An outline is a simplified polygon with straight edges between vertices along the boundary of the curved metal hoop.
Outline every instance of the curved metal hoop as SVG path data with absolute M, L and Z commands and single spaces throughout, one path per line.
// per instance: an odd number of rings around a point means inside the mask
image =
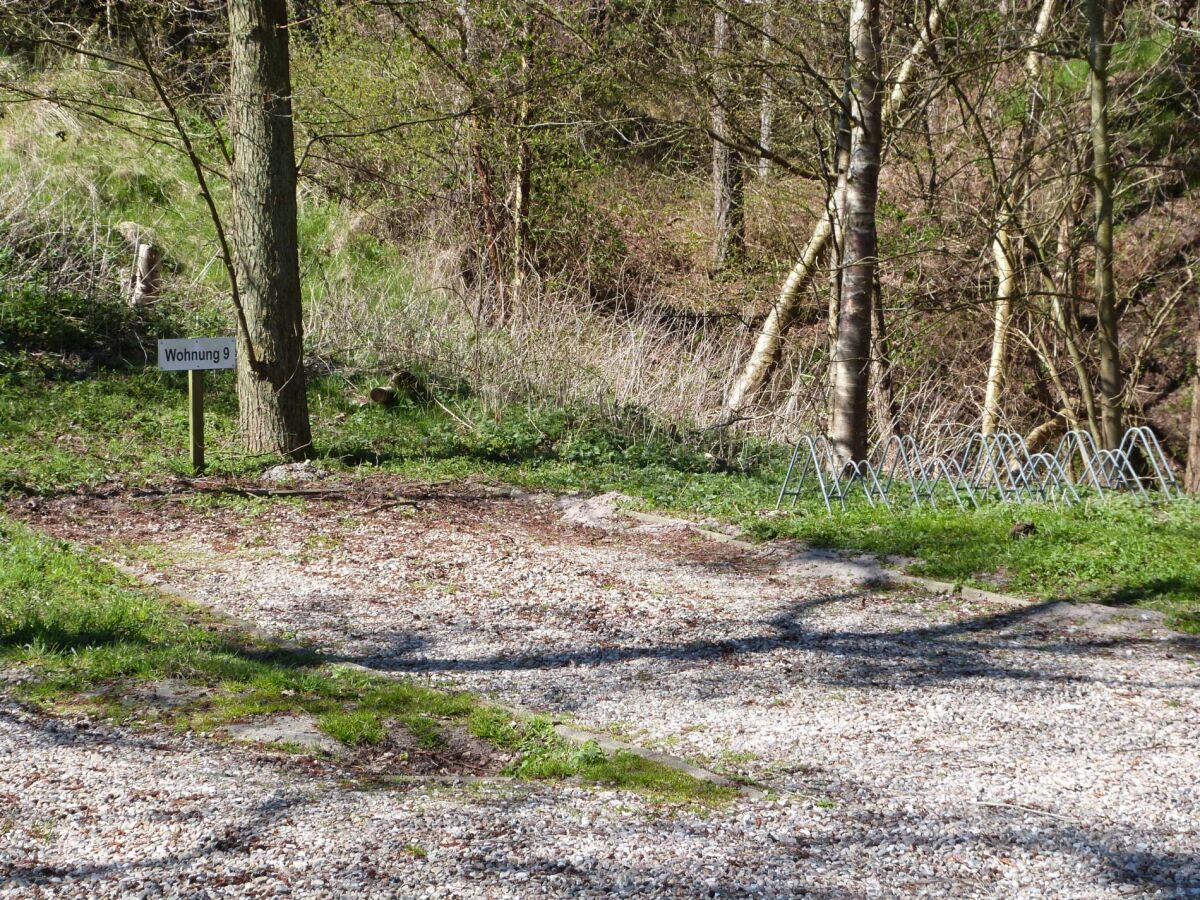
M 893 436 L 878 446 L 867 460 L 840 463 L 832 443 L 823 435 L 803 435 L 796 441 L 776 504 L 778 509 L 789 496 L 795 506 L 808 480 L 815 481 L 828 513 L 832 514 L 834 501 L 844 510 L 849 494 L 859 488 L 868 504 L 892 509 L 894 501 L 937 508 L 940 501 L 952 500 L 961 509 L 980 506 L 986 502 L 1075 504 L 1088 494 L 1102 499 L 1114 493 L 1125 493 L 1147 502 L 1178 500 L 1184 496 L 1158 439 L 1148 426 L 1129 428 L 1117 449 L 1099 449 L 1091 432 L 1076 430 L 1064 435 L 1053 452 L 1031 452 L 1021 434 L 973 432 L 957 451 L 942 455 L 925 453 L 912 436 Z

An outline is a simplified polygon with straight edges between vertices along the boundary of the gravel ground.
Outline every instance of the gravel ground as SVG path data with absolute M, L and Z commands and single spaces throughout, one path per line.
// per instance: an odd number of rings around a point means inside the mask
M 550 498 L 486 496 L 474 489 L 419 490 L 420 508 L 338 503 L 274 504 L 252 515 L 234 508 L 198 510 L 180 502 L 74 498 L 24 510 L 38 526 L 114 549 L 152 545 L 171 553 L 139 564 L 166 584 L 278 633 L 293 635 L 346 659 L 470 688 L 757 780 L 773 793 L 718 812 L 663 811 L 627 795 L 563 787 L 491 786 L 359 792 L 253 752 L 172 736 L 140 737 L 118 729 L 58 727 L 9 709 L 0 719 L 0 795 L 11 810 L 0 837 L 0 876 L 36 881 L 42 891 L 75 895 L 155 882 L 168 893 L 366 893 L 443 896 L 599 895 L 1073 897 L 1200 896 L 1200 689 L 1200 648 L 1131 610 L 1126 621 L 1106 622 L 1053 606 L 1006 606 L 906 592 L 874 592 L 841 563 L 747 552 L 678 531 L 587 527 L 566 523 Z

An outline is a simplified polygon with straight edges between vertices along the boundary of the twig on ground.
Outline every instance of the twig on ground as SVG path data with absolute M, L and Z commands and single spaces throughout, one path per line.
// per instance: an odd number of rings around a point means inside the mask
M 1045 816 L 1076 825 L 1084 825 L 1080 820 L 1072 818 L 1055 813 L 1033 807 L 996 801 L 989 801 L 979 800 L 974 802 L 978 805 L 988 807 L 1005 808 Z

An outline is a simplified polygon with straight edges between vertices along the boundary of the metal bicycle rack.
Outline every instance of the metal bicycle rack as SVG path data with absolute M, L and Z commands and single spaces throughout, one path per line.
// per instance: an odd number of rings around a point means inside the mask
M 778 509 L 789 496 L 794 507 L 808 481 L 816 484 L 828 513 L 832 514 L 834 501 L 844 509 L 848 497 L 859 489 L 869 505 L 891 508 L 896 501 L 934 508 L 951 501 L 961 509 L 980 506 L 987 502 L 1072 504 L 1091 494 L 1103 499 L 1114 493 L 1128 494 L 1146 502 L 1183 499 L 1183 493 L 1154 432 L 1144 425 L 1127 430 L 1117 450 L 1100 449 L 1089 431 L 1072 431 L 1063 436 L 1053 452 L 1030 452 L 1023 436 L 1013 433 L 971 434 L 958 450 L 943 455 L 924 452 L 912 436 L 894 436 L 876 447 L 868 459 L 839 465 L 832 443 L 823 435 L 803 435 L 796 441 L 776 504 Z

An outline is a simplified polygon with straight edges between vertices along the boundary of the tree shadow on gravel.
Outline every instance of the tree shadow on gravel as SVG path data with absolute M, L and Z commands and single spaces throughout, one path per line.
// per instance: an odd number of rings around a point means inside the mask
M 580 865 L 561 858 L 561 848 L 524 843 L 516 835 L 511 853 L 494 853 L 497 836 L 489 838 L 492 847 L 461 846 L 444 859 L 422 863 L 423 879 L 433 885 L 466 867 L 480 886 L 512 886 L 519 872 L 531 892 L 542 889 L 565 895 L 625 891 L 718 898 L 756 896 L 752 886 L 770 871 L 772 884 L 791 880 L 796 895 L 823 898 L 858 896 L 844 887 L 845 879 L 876 879 L 884 890 L 908 893 L 930 885 L 962 896 L 996 892 L 999 861 L 1011 856 L 1018 867 L 1027 859 L 1060 855 L 1072 860 L 1061 868 L 1077 879 L 1070 883 L 1042 882 L 1045 889 L 1062 894 L 1110 885 L 1175 897 L 1200 894 L 1200 853 L 1162 849 L 1163 834 L 1134 827 L 1095 827 L 1052 811 L 1004 804 L 907 805 L 904 797 L 875 798 L 873 788 L 837 777 L 816 781 L 809 787 L 834 802 L 817 818 L 804 812 L 812 797 L 803 795 L 795 821 L 808 832 L 802 839 L 785 823 L 782 836 L 764 830 L 754 858 L 737 846 L 706 858 L 707 877 L 700 881 L 687 853 L 651 869 L 618 853 L 610 858 L 594 854 Z M 270 849 L 273 831 L 283 822 L 301 815 L 312 794 L 283 786 L 268 790 L 233 820 L 214 824 L 209 833 L 180 851 L 134 859 L 126 855 L 107 863 L 77 862 L 48 853 L 39 861 L 12 857 L 0 862 L 0 881 L 11 888 L 100 889 L 105 879 L 231 889 L 265 874 L 270 884 L 282 876 L 250 862 L 250 853 Z M 629 839 L 646 846 L 696 838 L 696 820 L 688 817 L 657 816 L 596 823 L 593 837 L 614 850 Z M 53 720 L 31 723 L 0 709 L 0 717 L 19 726 L 25 740 L 52 745 L 114 746 L 150 751 L 163 749 L 141 736 L 75 730 Z M 143 813 L 162 823 L 210 815 L 213 798 L 206 795 L 180 807 L 164 796 Z M 345 857 L 326 861 L 331 887 L 379 887 L 370 870 Z M 462 801 L 478 821 L 503 820 L 506 805 L 531 803 L 529 796 L 486 798 L 471 793 Z M 923 864 L 936 873 L 936 881 L 924 882 L 915 872 Z M 553 807 L 562 801 L 552 792 L 533 802 Z M 721 815 L 711 821 L 719 838 Z
M 1071 861 L 1060 865 L 1074 880 L 1060 883 L 1036 868 L 1042 890 L 1059 897 L 1111 885 L 1168 896 L 1193 896 L 1200 891 L 1200 854 L 1150 849 L 1162 845 L 1163 834 L 1140 829 L 1093 827 L 1047 812 L 998 804 L 937 811 L 919 807 L 896 811 L 881 809 L 878 801 L 864 800 L 865 786 L 845 782 L 837 789 L 835 810 L 821 816 L 798 819 L 808 833 L 802 838 L 789 828 L 763 830 L 758 847 L 763 855 L 750 861 L 739 848 L 729 846 L 704 858 L 706 877 L 699 877 L 688 853 L 652 868 L 618 853 L 574 862 L 562 859 L 557 848 L 528 847 L 520 863 L 503 853 L 468 853 L 467 862 L 483 883 L 511 884 L 517 871 L 531 893 L 544 890 L 563 895 L 618 893 L 623 896 L 666 895 L 723 898 L 763 896 L 761 881 L 777 886 L 787 881 L 794 897 L 835 898 L 911 894 L 931 887 L 948 896 L 1001 896 L 1000 867 L 1060 854 Z M 622 836 L 644 846 L 657 846 L 693 836 L 694 823 L 686 819 L 656 818 L 625 826 Z M 873 891 L 847 889 L 846 883 L 878 882 Z M 917 874 L 923 865 L 930 874 Z
M 215 856 L 226 854 L 249 854 L 259 842 L 259 836 L 268 833 L 273 825 L 292 816 L 309 801 L 297 794 L 289 796 L 275 795 L 265 798 L 244 814 L 242 821 L 214 828 L 194 849 L 178 854 L 154 856 L 138 860 L 120 859 L 107 863 L 58 864 L 49 862 L 24 864 L 0 861 L 0 884 L 16 888 L 45 886 L 59 890 L 65 885 L 77 884 L 91 892 L 104 886 L 98 880 L 107 877 L 123 880 L 132 879 L 137 886 L 150 882 L 198 885 L 208 884 L 225 888 L 250 882 L 255 874 L 249 870 L 234 874 L 218 874 Z M 183 819 L 189 818 L 185 808 L 172 813 Z
M 178 871 L 192 863 L 203 863 L 217 853 L 248 853 L 262 834 L 268 833 L 274 824 L 292 815 L 309 802 L 305 794 L 297 790 L 286 794 L 276 790 L 252 806 L 234 822 L 214 827 L 199 844 L 189 851 L 172 855 L 161 855 L 135 861 L 121 859 L 108 863 L 58 864 L 49 862 L 20 864 L 0 858 L 0 885 L 16 888 L 81 883 L 97 889 L 95 879 L 107 876 L 159 881 L 189 877 Z M 160 742 L 152 736 L 108 729 L 81 729 L 50 716 L 32 718 L 15 714 L 11 709 L 0 709 L 0 720 L 20 730 L 22 744 L 28 747 L 97 749 L 104 754 L 116 749 L 145 753 L 158 751 L 173 753 L 179 749 L 176 745 Z M 206 797 L 196 797 L 194 810 L 163 799 L 155 821 L 187 821 L 211 814 Z M 146 785 L 153 792 L 155 785 Z
M 804 620 L 817 608 L 873 601 L 869 591 L 849 591 L 805 600 L 764 621 L 762 634 L 716 640 L 708 638 L 633 646 L 567 648 L 561 651 L 468 658 L 441 658 L 430 655 L 412 655 L 402 644 L 406 636 L 387 637 L 388 652 L 348 658 L 383 670 L 435 672 L 492 672 L 601 666 L 643 660 L 673 660 L 683 662 L 738 661 L 784 649 L 833 661 L 833 666 L 808 667 L 839 687 L 926 686 L 968 679 L 996 679 L 1049 683 L 1095 683 L 1164 688 L 1175 686 L 1198 687 L 1200 682 L 1141 682 L 1017 664 L 1008 658 L 1015 652 L 1032 653 L 1047 660 L 1114 656 L 1132 651 L 1200 653 L 1200 639 L 1179 634 L 1163 639 L 1126 635 L 1068 635 L 1053 616 L 1062 606 L 1052 601 L 949 623 L 888 631 L 813 629 Z

